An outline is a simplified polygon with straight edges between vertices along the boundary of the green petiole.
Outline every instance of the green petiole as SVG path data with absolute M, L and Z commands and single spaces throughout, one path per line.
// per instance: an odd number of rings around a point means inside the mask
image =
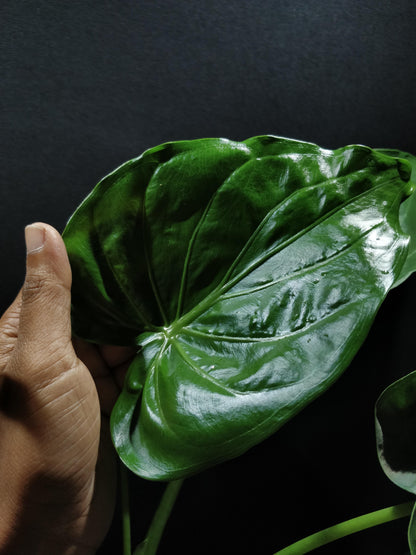
M 303 555 L 312 551 L 322 546 L 349 535 L 360 531 L 410 515 L 414 505 L 414 501 L 412 501 L 379 510 L 348 520 L 327 528 L 304 538 L 277 552 L 273 555 Z
M 121 510 L 122 508 L 122 523 L 123 545 L 123 555 L 131 555 L 131 535 L 130 512 L 129 494 L 128 479 L 128 470 L 125 466 L 121 460 L 119 460 L 120 478 Z
M 144 541 L 139 544 L 134 551 L 133 555 L 155 555 L 157 551 L 163 532 L 183 482 L 183 480 L 176 480 L 168 483 L 159 505 L 155 513 Z

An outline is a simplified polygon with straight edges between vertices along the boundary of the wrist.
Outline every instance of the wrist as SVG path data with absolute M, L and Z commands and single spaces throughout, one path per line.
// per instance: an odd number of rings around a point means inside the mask
M 63 481 L 38 476 L 25 485 L 14 497 L 15 504 L 8 505 L 6 510 L 0 512 L 0 555 L 21 555 L 26 552 L 35 555 L 48 555 L 52 554 L 67 555 L 94 555 L 99 546 L 86 544 L 84 535 L 88 520 L 89 504 L 78 500 L 75 492 L 77 488 Z
M 96 550 L 87 546 L 77 545 L 71 545 L 63 539 L 56 541 L 48 537 L 43 537 L 37 533 L 33 535 L 27 533 L 27 530 L 17 531 L 6 543 L 0 545 L 0 554 L 5 555 L 20 555 L 30 553 L 33 555 L 49 555 L 53 554 L 66 555 L 95 555 Z
M 49 555 L 53 554 L 66 555 L 95 555 L 96 551 L 95 547 L 87 545 L 83 545 L 78 538 L 74 537 L 74 530 L 64 530 L 60 531 L 56 529 L 43 529 L 36 528 L 36 519 L 29 525 L 23 521 L 10 528 L 0 536 L 0 555 L 19 555 L 30 553 L 33 555 Z

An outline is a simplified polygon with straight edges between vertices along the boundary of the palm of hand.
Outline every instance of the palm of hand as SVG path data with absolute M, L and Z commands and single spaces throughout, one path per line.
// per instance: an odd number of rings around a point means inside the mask
M 129 348 L 107 346 L 99 347 L 75 339 L 71 344 L 68 322 L 60 333 L 37 335 L 35 342 L 21 313 L 22 297 L 21 292 L 0 321 L 0 377 L 2 382 L 0 401 L 0 468 L 7 468 L 9 476 L 5 480 L 3 500 L 20 499 L 21 505 L 27 508 L 27 513 L 18 517 L 26 531 L 28 527 L 38 534 L 50 534 L 52 542 L 59 543 L 64 536 L 70 548 L 62 547 L 60 553 L 93 553 L 101 543 L 109 527 L 114 509 L 116 477 L 114 453 L 109 435 L 109 416 L 133 352 Z M 38 292 L 36 286 L 31 292 L 29 287 L 24 302 L 30 304 L 32 295 L 36 306 Z M 50 525 L 46 531 L 42 528 L 46 518 Z M 53 304 L 53 287 L 48 300 Z M 57 299 L 63 292 L 56 290 Z M 0 502 L 0 514 L 4 512 Z M 5 514 L 10 514 L 9 507 Z

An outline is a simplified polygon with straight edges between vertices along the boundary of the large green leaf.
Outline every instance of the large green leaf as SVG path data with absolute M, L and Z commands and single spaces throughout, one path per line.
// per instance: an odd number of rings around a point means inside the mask
M 133 472 L 151 479 L 175 479 L 238 455 L 271 434 L 327 388 L 347 366 L 361 344 L 386 293 L 398 277 L 406 255 L 408 237 L 401 232 L 398 219 L 400 201 L 411 192 L 409 163 L 363 146 L 349 146 L 331 152 L 309 143 L 264 135 L 240 143 L 217 138 L 169 143 L 153 148 L 103 179 L 72 217 L 63 233 L 73 269 L 73 324 L 76 333 L 90 341 L 138 346 L 138 351 L 111 417 L 113 440 L 122 460 Z

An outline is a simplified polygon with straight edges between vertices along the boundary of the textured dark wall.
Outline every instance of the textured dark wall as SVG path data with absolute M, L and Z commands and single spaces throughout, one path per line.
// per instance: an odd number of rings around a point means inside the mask
M 43 0 L 2 0 L 0 6 L 1 112 L 0 217 L 1 310 L 9 304 L 23 281 L 24 263 L 23 226 L 35 220 L 48 222 L 62 230 L 69 215 L 102 175 L 149 147 L 168 140 L 215 136 L 243 139 L 256 134 L 269 133 L 313 141 L 331 149 L 349 143 L 396 147 L 416 153 L 416 57 L 415 50 L 416 4 L 413 0 L 347 0 L 329 1 L 271 0 L 188 1 L 78 0 L 55 2 Z M 380 312 L 367 342 L 344 377 L 322 398 L 273 437 L 243 457 L 187 480 L 160 553 L 268 555 L 300 536 L 348 517 L 408 498 L 387 481 L 378 468 L 374 443 L 372 405 L 384 385 L 416 366 L 412 352 L 416 282 L 414 278 L 392 293 Z M 406 552 L 405 523 L 397 523 L 320 550 L 322 554 L 357 554 L 400 555 Z M 139 482 L 134 500 L 135 535 L 140 535 L 161 487 Z M 118 528 L 116 523 L 101 553 L 117 553 Z

